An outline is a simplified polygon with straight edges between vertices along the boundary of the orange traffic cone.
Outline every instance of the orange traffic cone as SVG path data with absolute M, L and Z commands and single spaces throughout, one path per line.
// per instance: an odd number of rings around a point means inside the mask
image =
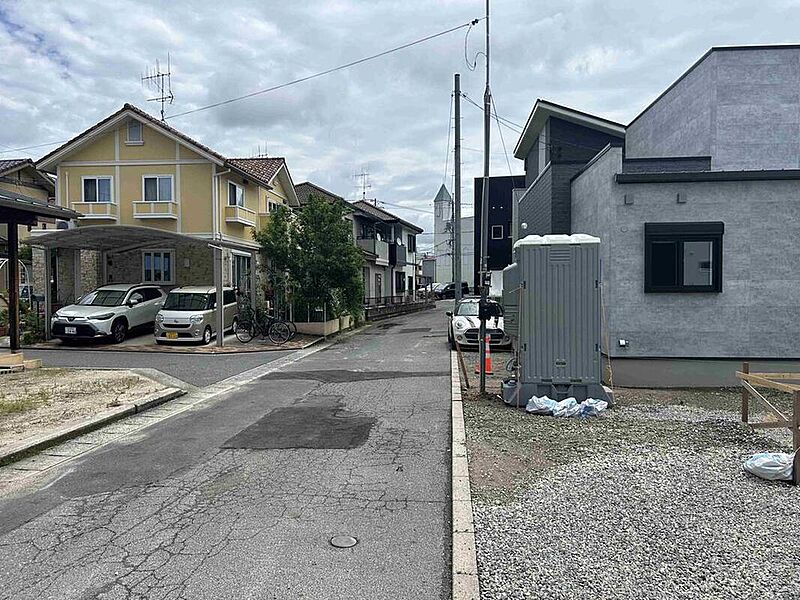
M 490 336 L 491 335 L 487 334 L 484 339 L 484 343 L 486 351 L 485 354 L 485 374 L 493 374 L 491 357 L 490 344 Z M 480 358 L 479 358 L 475 365 L 475 374 L 480 374 Z

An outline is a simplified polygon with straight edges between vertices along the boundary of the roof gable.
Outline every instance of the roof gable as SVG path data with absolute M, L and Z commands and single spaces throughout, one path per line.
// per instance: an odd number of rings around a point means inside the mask
M 514 156 L 519 159 L 525 159 L 534 143 L 549 117 L 553 116 L 582 126 L 620 137 L 624 137 L 626 129 L 625 125 L 542 99 L 537 99 L 521 134 L 514 151 Z
M 10 159 L 0 160 L 0 177 L 8 176 L 14 173 L 25 170 L 29 172 L 31 176 L 37 180 L 52 193 L 56 192 L 54 182 L 49 176 L 38 170 L 33 162 L 29 157 L 22 159 Z

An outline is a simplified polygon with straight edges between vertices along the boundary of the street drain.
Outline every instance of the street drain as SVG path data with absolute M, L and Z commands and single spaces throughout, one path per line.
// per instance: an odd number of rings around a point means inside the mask
M 225 442 L 222 448 L 239 449 L 350 449 L 358 447 L 365 443 L 377 419 L 361 415 L 346 410 L 341 396 L 308 396 L 305 400 L 292 406 L 275 409 Z
M 399 371 L 364 371 L 342 370 L 319 370 L 315 371 L 274 371 L 259 378 L 263 380 L 313 380 L 325 383 L 341 383 L 393 379 L 435 377 L 448 376 L 450 371 L 415 371 L 411 372 Z
M 431 327 L 422 327 L 420 328 L 410 328 L 402 329 L 398 332 L 403 334 L 412 333 L 426 333 L 431 331 Z
M 331 538 L 330 541 L 331 545 L 337 548 L 350 548 L 356 545 L 358 541 L 355 537 L 344 535 L 339 535 Z

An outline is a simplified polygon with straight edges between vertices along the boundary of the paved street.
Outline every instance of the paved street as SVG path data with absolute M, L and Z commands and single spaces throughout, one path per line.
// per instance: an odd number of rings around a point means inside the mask
M 295 599 L 299 598 L 430 599 L 449 597 L 449 366 L 443 309 L 387 321 L 242 387 L 58 467 L 19 496 L 0 498 L 0 598 L 29 599 L 60 598 L 211 598 Z M 339 534 L 355 536 L 359 544 L 346 550 L 332 547 L 328 540 Z
M 232 354 L 192 354 L 103 351 L 96 351 L 71 348 L 69 349 L 45 350 L 31 349 L 25 351 L 26 358 L 41 358 L 46 366 L 59 367 L 117 368 L 154 368 L 194 386 L 203 387 L 217 382 L 263 364 L 273 361 L 291 353 L 280 351 Z

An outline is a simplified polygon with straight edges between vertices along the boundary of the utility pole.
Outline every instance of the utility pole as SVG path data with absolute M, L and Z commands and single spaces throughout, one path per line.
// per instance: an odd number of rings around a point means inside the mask
M 487 282 L 488 268 L 488 196 L 490 165 L 491 94 L 490 87 L 490 55 L 489 0 L 486 0 L 486 9 L 485 22 L 486 28 L 485 49 L 486 71 L 485 75 L 484 112 L 484 169 L 481 208 L 481 246 L 480 283 L 481 287 L 479 316 L 480 320 L 479 338 L 480 362 L 480 393 L 484 394 L 486 390 L 486 329 L 488 302 L 488 286 Z
M 462 298 L 461 245 L 461 132 L 460 99 L 461 95 L 460 88 L 460 74 L 456 73 L 454 77 L 454 103 L 455 125 L 455 141 L 454 154 L 455 170 L 453 220 L 453 270 L 455 286 L 455 303 L 457 304 Z

